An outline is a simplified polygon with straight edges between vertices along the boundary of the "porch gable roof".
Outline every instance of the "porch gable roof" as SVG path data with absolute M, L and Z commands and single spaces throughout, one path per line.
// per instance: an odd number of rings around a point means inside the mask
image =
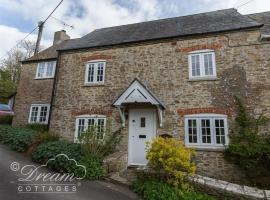
M 118 107 L 124 104 L 139 103 L 149 103 L 153 105 L 161 107 L 163 109 L 165 109 L 165 105 L 158 99 L 156 95 L 152 92 L 136 78 L 133 81 L 121 95 L 114 101 L 113 106 Z

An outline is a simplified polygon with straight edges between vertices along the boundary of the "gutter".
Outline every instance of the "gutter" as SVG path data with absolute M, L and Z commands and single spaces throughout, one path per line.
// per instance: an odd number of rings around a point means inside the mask
M 22 64 L 26 64 L 31 63 L 40 62 L 53 61 L 59 58 L 56 57 L 54 58 L 49 58 L 39 59 L 29 60 L 25 60 L 21 61 Z

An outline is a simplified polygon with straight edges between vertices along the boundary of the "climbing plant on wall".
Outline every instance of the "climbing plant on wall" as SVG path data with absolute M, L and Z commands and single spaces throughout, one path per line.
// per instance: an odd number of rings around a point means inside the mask
M 261 135 L 259 132 L 259 127 L 267 124 L 269 120 L 265 116 L 261 115 L 256 118 L 251 115 L 247 112 L 246 108 L 242 102 L 238 97 L 235 97 L 235 101 L 238 108 L 238 113 L 235 119 L 236 124 L 235 133 L 230 136 L 230 143 L 225 153 L 225 158 L 235 163 L 241 167 L 245 172 L 249 180 L 255 185 L 266 188 L 270 188 L 270 139 L 269 135 Z

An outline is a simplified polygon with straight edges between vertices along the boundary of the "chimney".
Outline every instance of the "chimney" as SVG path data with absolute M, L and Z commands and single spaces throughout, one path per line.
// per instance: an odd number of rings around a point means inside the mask
M 70 36 L 66 34 L 66 31 L 64 30 L 60 30 L 62 31 L 58 31 L 54 33 L 54 38 L 53 45 L 61 43 L 63 41 L 70 39 Z

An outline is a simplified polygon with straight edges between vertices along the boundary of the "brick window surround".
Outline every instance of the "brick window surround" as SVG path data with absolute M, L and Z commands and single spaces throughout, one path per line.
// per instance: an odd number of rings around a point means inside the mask
M 216 107 L 208 107 L 204 108 L 192 108 L 178 109 L 177 112 L 179 115 L 183 117 L 183 116 L 193 114 L 209 113 L 218 114 L 223 114 L 229 116 L 229 117 L 232 116 L 233 112 L 233 110 L 232 109 Z

